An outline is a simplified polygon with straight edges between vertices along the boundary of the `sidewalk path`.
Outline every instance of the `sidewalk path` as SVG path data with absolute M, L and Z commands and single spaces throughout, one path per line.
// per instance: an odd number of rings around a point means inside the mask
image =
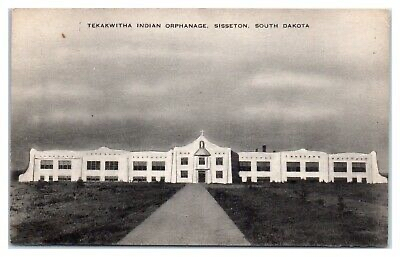
M 143 222 L 123 238 L 118 244 L 121 245 L 240 245 L 245 246 L 251 245 L 233 222 L 203 186 L 199 184 L 188 184 L 165 203 Z

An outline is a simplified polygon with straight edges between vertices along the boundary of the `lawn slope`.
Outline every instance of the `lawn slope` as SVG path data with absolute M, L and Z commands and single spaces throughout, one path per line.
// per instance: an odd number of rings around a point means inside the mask
M 90 183 L 80 184 L 75 182 L 39 183 L 24 184 L 12 182 L 10 190 L 10 240 L 12 244 L 21 245 L 111 245 L 117 242 L 145 219 L 162 204 L 172 196 L 183 185 L 156 183 L 130 184 L 126 183 Z
M 219 186 L 211 185 L 208 190 L 253 245 L 264 246 L 309 246 L 386 247 L 388 231 L 387 216 L 387 185 L 317 183 L 304 182 L 282 184 L 274 183 L 261 185 Z

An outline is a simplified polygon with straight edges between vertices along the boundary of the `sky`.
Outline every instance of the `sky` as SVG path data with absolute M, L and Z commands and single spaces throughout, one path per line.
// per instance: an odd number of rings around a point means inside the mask
M 200 130 L 204 130 L 205 136 L 218 145 L 230 147 L 235 151 L 253 151 L 265 144 L 268 151 L 293 150 L 303 148 L 331 153 L 377 151 L 379 168 L 382 173 L 388 173 L 388 146 L 390 71 L 390 12 L 382 10 L 338 10 L 196 9 L 178 10 L 144 9 L 140 10 L 118 9 L 19 9 L 12 12 L 11 87 L 10 136 L 11 170 L 27 169 L 30 148 L 41 150 L 62 149 L 75 150 L 94 149 L 104 146 L 132 151 L 145 150 L 158 150 L 167 151 L 174 146 L 187 144 L 200 135 Z M 206 23 L 209 29 L 165 29 L 167 23 Z M 133 28 L 88 28 L 87 23 L 121 23 L 132 23 Z M 245 29 L 214 29 L 214 23 L 246 23 L 250 27 Z M 162 23 L 162 29 L 137 29 L 136 23 Z M 257 24 L 278 23 L 280 28 L 260 29 L 253 28 Z M 284 23 L 309 24 L 309 28 L 281 28 Z

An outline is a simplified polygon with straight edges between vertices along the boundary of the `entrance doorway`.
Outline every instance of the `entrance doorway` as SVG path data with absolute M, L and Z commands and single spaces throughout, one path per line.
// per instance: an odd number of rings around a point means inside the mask
M 198 170 L 198 183 L 205 183 L 206 181 L 206 172 L 204 170 L 200 170 L 199 172 Z

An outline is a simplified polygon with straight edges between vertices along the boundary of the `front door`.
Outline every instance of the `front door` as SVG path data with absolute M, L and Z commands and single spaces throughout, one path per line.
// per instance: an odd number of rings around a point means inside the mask
M 205 183 L 206 179 L 206 174 L 204 170 L 200 170 L 202 171 L 198 171 L 198 183 Z

